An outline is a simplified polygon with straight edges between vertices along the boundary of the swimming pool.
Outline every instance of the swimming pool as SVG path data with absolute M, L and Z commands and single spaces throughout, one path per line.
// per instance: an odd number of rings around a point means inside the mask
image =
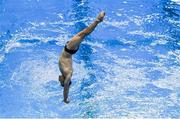
M 179 0 L 115 0 L 111 1 L 105 0 L 46 0 L 0 0 L 0 117 L 37 117 L 78 117 L 85 118 L 100 117 L 115 118 L 119 117 L 136 118 L 180 118 L 180 34 L 180 4 Z M 86 37 L 79 50 L 73 59 L 74 72 L 69 96 L 71 101 L 70 104 L 65 104 L 61 101 L 63 100 L 62 89 L 58 81 L 59 70 L 58 67 L 58 60 L 60 52 L 68 39 L 91 23 L 101 10 L 106 11 L 106 17 L 103 23 L 100 24 L 92 34 Z

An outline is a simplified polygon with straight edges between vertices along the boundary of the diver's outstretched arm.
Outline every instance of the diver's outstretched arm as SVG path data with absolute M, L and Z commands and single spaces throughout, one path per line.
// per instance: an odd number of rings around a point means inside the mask
M 63 93 L 64 97 L 64 101 L 65 103 L 69 103 L 68 96 L 69 90 L 70 84 L 69 86 L 72 75 L 72 73 L 69 73 L 69 75 L 67 75 L 64 81 L 64 89 Z
M 83 30 L 78 33 L 73 37 L 72 38 L 67 44 L 67 48 L 73 50 L 79 49 L 78 48 L 80 44 L 84 38 L 86 36 L 90 34 L 96 27 L 99 23 L 103 21 L 105 14 L 105 12 L 101 12 L 93 23 L 89 26 Z

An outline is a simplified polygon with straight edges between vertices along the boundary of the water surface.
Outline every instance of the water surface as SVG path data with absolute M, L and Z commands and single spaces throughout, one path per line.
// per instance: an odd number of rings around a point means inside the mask
M 138 118 L 180 118 L 180 35 L 180 4 L 179 0 L 115 0 L 111 1 L 105 0 L 60 0 L 0 0 L 0 118 L 9 117 L 60 117 L 106 117 L 113 118 L 117 117 Z M 59 55 L 65 44 L 72 36 L 89 25 L 101 10 L 106 11 L 106 17 L 103 23 L 100 24 L 92 34 L 85 38 L 78 52 L 73 58 L 74 73 L 72 79 L 72 84 L 69 95 L 71 103 L 67 105 L 62 102 L 63 98 L 62 92 L 63 90 L 58 81 L 58 76 L 60 73 L 58 67 L 58 61 Z

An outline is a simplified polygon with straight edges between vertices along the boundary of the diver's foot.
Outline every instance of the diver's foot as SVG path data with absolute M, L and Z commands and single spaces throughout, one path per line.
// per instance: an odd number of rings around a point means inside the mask
M 59 76 L 59 80 L 61 84 L 62 87 L 64 87 L 64 81 L 62 76 Z
M 102 22 L 105 16 L 105 12 L 103 10 L 102 13 L 101 11 L 96 19 L 96 21 L 101 22 Z

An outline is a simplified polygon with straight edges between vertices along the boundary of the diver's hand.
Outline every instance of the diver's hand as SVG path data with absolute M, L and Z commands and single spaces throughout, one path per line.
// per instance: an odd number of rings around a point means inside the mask
M 67 105 L 70 101 L 68 99 L 65 99 L 63 100 Z
M 105 16 L 105 12 L 103 10 L 102 13 L 101 11 L 95 21 L 98 21 L 99 23 L 102 22 Z

